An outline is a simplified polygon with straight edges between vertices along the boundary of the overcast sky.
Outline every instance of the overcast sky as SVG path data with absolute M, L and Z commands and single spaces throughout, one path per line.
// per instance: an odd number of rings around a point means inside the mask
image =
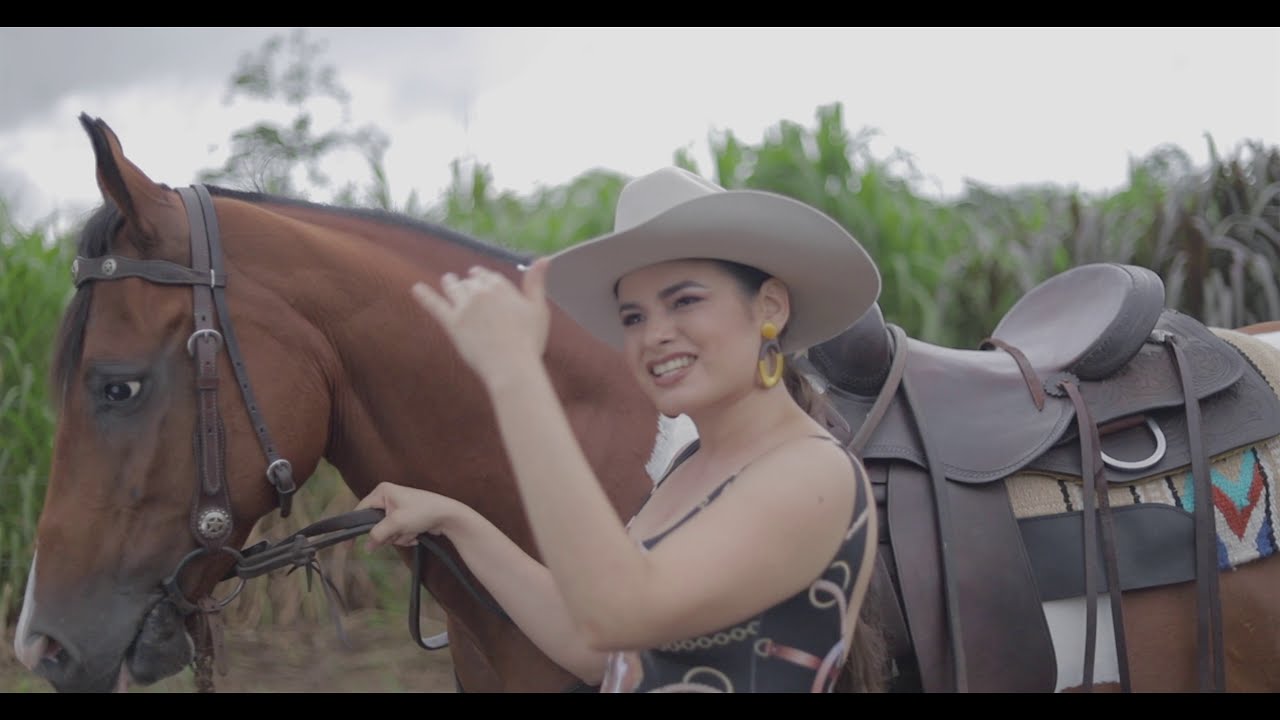
M 1042 181 L 1099 192 L 1125 184 L 1129 162 L 1166 143 L 1180 146 L 1199 163 L 1207 161 L 1207 133 L 1225 153 L 1245 139 L 1280 145 L 1280 29 L 661 29 L 307 28 L 307 39 L 326 43 L 319 61 L 336 66 L 339 83 L 351 93 L 351 126 L 375 125 L 392 140 L 386 163 L 393 198 L 400 202 L 413 190 L 429 203 L 448 185 L 450 160 L 469 157 L 492 166 L 497 186 L 526 193 L 537 184 L 557 185 L 598 166 L 634 176 L 671 162 L 675 150 L 687 147 L 708 171 L 708 134 L 727 129 L 752 145 L 784 118 L 812 127 L 818 106 L 841 101 L 849 131 L 875 130 L 877 156 L 905 150 L 939 195 L 960 192 L 967 178 L 1001 187 Z M 288 107 L 223 102 L 238 59 L 289 28 L 2 28 L 0 34 L 0 190 L 19 226 L 56 214 L 72 219 L 98 202 L 91 148 L 76 118 L 81 111 L 104 119 L 119 134 L 126 153 L 157 181 L 180 186 L 225 160 L 230 134 L 259 120 L 293 118 Z M 367 181 L 367 168 L 356 163 L 337 170 L 340 180 Z

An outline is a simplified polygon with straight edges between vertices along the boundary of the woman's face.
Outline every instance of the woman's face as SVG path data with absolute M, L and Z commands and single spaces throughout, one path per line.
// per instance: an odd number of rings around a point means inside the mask
M 752 299 L 733 275 L 713 261 L 685 260 L 660 263 L 631 272 L 618 282 L 619 321 L 624 329 L 624 354 L 633 373 L 664 415 L 676 416 L 682 413 L 693 415 L 701 409 L 729 401 L 755 388 L 756 363 L 761 342 L 760 327 L 769 318 L 782 328 L 786 314 L 778 315 L 775 281 L 766 282 L 766 290 Z

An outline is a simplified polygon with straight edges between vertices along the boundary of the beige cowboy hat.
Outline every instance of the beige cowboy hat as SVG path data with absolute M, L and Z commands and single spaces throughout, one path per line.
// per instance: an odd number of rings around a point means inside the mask
M 620 277 L 637 268 L 672 259 L 701 258 L 726 259 L 758 268 L 784 281 L 790 293 L 791 315 L 781 339 L 784 352 L 795 353 L 835 336 L 856 322 L 879 297 L 880 277 L 875 263 L 854 237 L 826 214 L 789 197 L 757 190 L 727 190 L 681 168 L 667 167 L 629 181 L 618 196 L 614 232 L 570 246 L 552 256 L 546 279 L 547 296 L 587 330 L 617 349 L 624 340 L 613 288 Z

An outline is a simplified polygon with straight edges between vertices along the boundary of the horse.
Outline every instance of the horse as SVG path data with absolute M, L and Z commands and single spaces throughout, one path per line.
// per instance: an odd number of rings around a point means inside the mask
M 104 203 L 85 223 L 73 272 L 77 289 L 62 318 L 50 376 L 58 416 L 51 467 L 14 646 L 20 660 L 59 691 L 103 691 L 171 676 L 195 661 L 193 644 L 214 642 L 211 622 L 230 598 L 210 595 L 246 558 L 240 550 L 257 521 L 271 513 L 289 514 L 292 498 L 324 458 L 358 498 L 385 480 L 435 490 L 474 507 L 530 554 L 537 556 L 485 391 L 439 328 L 426 320 L 408 291 L 415 282 L 482 265 L 516 279 L 528 256 L 389 212 L 345 209 L 220 188 L 171 188 L 153 181 L 125 155 L 116 134 L 103 121 L 80 115 L 96 159 L 95 172 Z M 670 457 L 671 421 L 662 417 L 614 352 L 556 310 L 551 325 L 546 364 L 579 439 L 619 517 L 631 517 L 652 488 L 656 457 Z M 469 692 L 526 692 L 577 689 L 578 680 L 549 660 L 513 623 L 491 610 L 446 542 L 443 555 L 420 558 L 421 582 L 447 616 L 447 640 L 459 689 Z
M 334 466 L 357 498 L 385 479 L 455 496 L 487 517 L 526 551 L 537 556 L 483 389 L 443 337 L 411 303 L 411 283 L 481 264 L 514 278 L 531 257 L 397 214 L 337 207 L 201 185 L 174 189 L 153 181 L 127 157 L 107 124 L 82 114 L 104 203 L 85 223 L 73 275 L 77 290 L 62 319 L 50 380 L 59 411 L 53 460 L 14 646 L 20 660 L 59 691 L 103 691 L 161 679 L 218 653 L 216 614 L 231 598 L 211 595 L 218 585 L 271 554 L 242 548 L 256 522 L 278 510 L 282 515 L 322 459 Z M 1025 687 L 993 680 L 970 645 L 988 637 L 975 629 L 972 601 L 956 613 L 941 589 L 973 579 L 962 571 L 978 554 L 908 564 L 908 542 L 886 536 L 851 658 L 893 678 L 895 688 L 923 691 Z M 620 517 L 632 515 L 677 450 L 693 438 L 690 426 L 660 415 L 625 371 L 619 357 L 554 308 L 546 362 L 582 445 Z M 926 355 L 875 311 L 813 354 L 809 367 L 832 401 L 831 428 L 847 433 L 877 477 L 886 534 L 909 502 L 888 502 L 904 487 L 902 459 L 882 452 L 875 434 L 899 427 L 898 388 L 920 387 L 918 376 L 894 366 Z M 458 690 L 468 692 L 581 690 L 581 683 L 539 651 L 491 602 L 445 543 L 429 556 L 406 551 L 404 559 L 444 611 Z M 1167 667 L 1173 654 L 1194 666 L 1197 655 L 1186 608 L 1191 580 L 1124 591 L 1127 654 L 1134 668 Z M 1249 679 L 1274 667 L 1275 634 L 1240 637 L 1242 627 L 1280 628 L 1267 608 L 1275 562 L 1264 557 L 1222 576 L 1227 640 Z M 1079 621 L 1043 642 L 1047 613 L 1035 624 L 1037 643 L 1009 641 L 1010 653 L 1033 656 L 1038 689 L 1074 689 L 1066 640 L 1090 635 Z M 1082 595 L 1043 601 L 1021 566 L 1017 620 Z M 974 486 L 999 497 L 1020 478 L 1004 475 Z M 1062 412 L 1047 445 L 1070 444 L 1068 413 Z M 920 577 L 933 580 L 937 598 L 922 610 Z M 881 633 L 891 642 L 892 663 L 876 654 Z M 1194 670 L 1176 673 L 1176 687 L 1194 687 Z M 316 532 L 366 527 L 320 522 Z M 1014 362 L 984 350 L 981 362 Z M 1135 688 L 1164 687 L 1135 676 Z

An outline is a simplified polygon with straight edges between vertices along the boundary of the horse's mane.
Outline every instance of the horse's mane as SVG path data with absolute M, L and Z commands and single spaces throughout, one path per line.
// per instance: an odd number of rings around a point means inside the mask
M 533 256 L 495 243 L 482 240 L 439 224 L 415 218 L 402 213 L 375 208 L 341 206 L 252 191 L 245 191 L 206 185 L 211 195 L 233 199 L 260 205 L 274 205 L 299 208 L 324 214 L 360 219 L 407 229 L 415 234 L 436 239 L 443 239 L 472 251 L 512 264 L 529 262 Z
M 509 264 L 529 263 L 532 255 L 473 237 L 451 228 L 396 212 L 375 208 L 348 207 L 253 191 L 244 191 L 206 184 L 211 195 L 263 206 L 279 206 L 303 209 L 316 214 L 352 218 L 405 229 L 418 236 L 446 241 Z M 77 366 L 82 353 L 84 333 L 89 315 L 93 283 L 86 283 L 77 290 L 69 302 L 59 327 L 53 349 L 49 380 L 50 386 L 58 388 L 60 397 Z M 109 198 L 86 219 L 76 243 L 78 256 L 89 258 L 101 257 L 111 251 L 111 240 L 125 219 L 124 215 Z M 162 184 L 165 189 L 173 189 Z

